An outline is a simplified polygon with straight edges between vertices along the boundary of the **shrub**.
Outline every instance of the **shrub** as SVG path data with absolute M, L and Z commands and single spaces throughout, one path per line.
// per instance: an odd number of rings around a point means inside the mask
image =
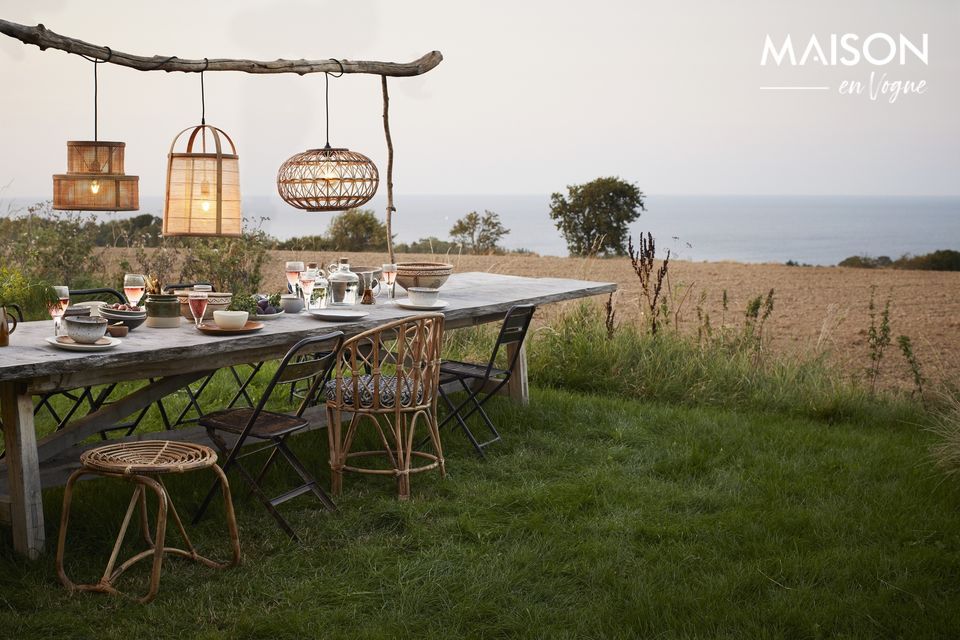
M 197 281 L 210 281 L 216 291 L 225 291 L 237 294 L 250 294 L 257 293 L 262 281 L 262 266 L 266 257 L 267 248 L 272 244 L 271 239 L 259 227 L 252 229 L 245 227 L 242 237 L 232 238 L 196 238 L 184 243 L 186 255 L 179 279 L 184 282 Z
M 400 253 L 418 253 L 441 254 L 448 254 L 452 252 L 459 253 L 460 245 L 455 242 L 446 241 L 432 236 L 420 239 L 411 243 L 399 243 L 394 245 L 395 252 Z
M 387 232 L 386 225 L 377 218 L 373 211 L 364 209 L 352 209 L 336 216 L 329 227 L 327 235 L 332 250 L 353 252 L 376 251 L 387 251 Z
M 97 280 L 103 274 L 102 252 L 96 250 L 98 227 L 93 216 L 75 212 L 53 211 L 51 202 L 47 201 L 28 206 L 25 213 L 0 219 L 0 264 L 16 266 L 28 279 L 78 288 L 103 284 Z

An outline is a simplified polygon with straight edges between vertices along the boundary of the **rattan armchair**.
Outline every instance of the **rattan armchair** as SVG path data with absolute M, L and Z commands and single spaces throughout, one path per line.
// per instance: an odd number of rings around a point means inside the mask
M 395 476 L 399 500 L 410 498 L 410 474 L 436 469 L 445 477 L 445 466 L 437 422 L 438 381 L 444 318 L 442 314 L 433 313 L 401 319 L 358 335 L 345 342 L 339 353 L 332 378 L 325 386 L 327 404 L 332 493 L 337 496 L 341 492 L 343 472 Z M 373 430 L 382 445 L 382 449 L 353 451 L 357 436 L 364 424 Z M 358 467 L 352 460 L 369 456 L 386 457 L 387 467 Z M 419 427 L 426 428 L 432 451 L 415 448 L 416 432 Z M 351 414 L 348 425 L 343 424 L 344 413 Z M 416 458 L 427 460 L 426 464 L 414 465 Z

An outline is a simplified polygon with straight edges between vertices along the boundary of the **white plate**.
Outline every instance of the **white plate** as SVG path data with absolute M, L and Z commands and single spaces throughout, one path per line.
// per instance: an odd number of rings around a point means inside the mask
M 394 301 L 397 306 L 407 309 L 418 310 L 425 310 L 429 311 L 442 309 L 448 306 L 448 301 L 439 300 L 435 303 L 431 305 L 418 305 L 411 302 L 409 298 L 402 298 Z
M 366 312 L 347 310 L 325 309 L 319 310 L 311 310 L 310 314 L 318 319 L 337 322 L 358 320 L 366 317 L 370 314 Z
M 57 337 L 49 336 L 46 341 L 56 347 L 61 349 L 73 351 L 103 351 L 115 347 L 121 343 L 120 339 L 107 336 L 103 337 L 110 343 L 101 345 L 95 344 L 67 343 L 58 342 Z
M 255 320 L 260 321 L 273 320 L 285 314 L 285 310 L 280 310 L 275 314 L 257 314 L 251 317 Z

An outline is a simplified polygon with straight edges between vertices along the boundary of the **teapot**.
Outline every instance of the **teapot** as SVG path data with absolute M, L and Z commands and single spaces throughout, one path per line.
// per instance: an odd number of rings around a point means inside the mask
M 9 335 L 15 331 L 18 324 L 17 318 L 12 314 L 7 311 L 5 306 L 0 305 L 0 347 L 4 347 L 9 346 Z M 13 325 L 11 328 L 8 321 L 12 321 Z

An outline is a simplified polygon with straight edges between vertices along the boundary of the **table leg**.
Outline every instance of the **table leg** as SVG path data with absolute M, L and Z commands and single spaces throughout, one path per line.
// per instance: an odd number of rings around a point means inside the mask
M 38 557 L 43 551 L 45 537 L 43 517 L 43 509 L 36 435 L 34 426 L 33 403 L 23 384 L 12 382 L 0 383 L 0 405 L 5 445 L 9 489 L 11 501 L 11 516 L 15 550 L 33 559 Z
M 509 398 L 514 401 L 524 405 L 529 404 L 529 389 L 527 365 L 527 353 L 525 343 L 522 343 L 519 347 L 519 353 L 516 359 L 511 375 L 510 379 L 507 385 Z M 513 358 L 518 348 L 517 343 L 511 342 L 506 344 L 508 361 Z

